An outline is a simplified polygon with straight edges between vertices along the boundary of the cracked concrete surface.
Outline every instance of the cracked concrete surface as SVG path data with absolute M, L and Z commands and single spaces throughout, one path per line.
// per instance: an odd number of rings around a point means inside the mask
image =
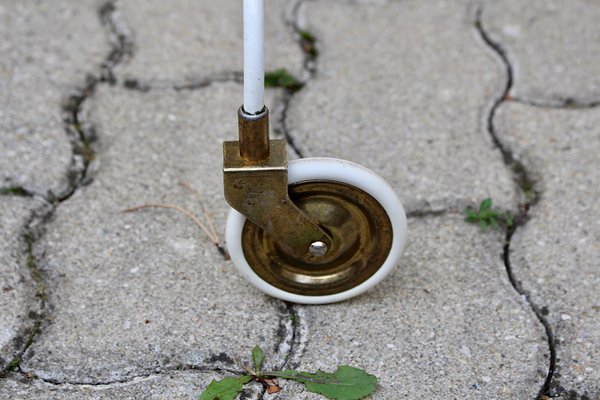
M 564 395 L 566 399 L 570 390 L 593 399 L 600 395 L 600 301 L 600 273 L 597 262 L 600 239 L 600 224 L 597 218 L 600 210 L 595 191 L 600 183 L 600 110 L 596 108 L 585 110 L 542 110 L 523 104 L 508 103 L 500 109 L 496 124 L 502 138 L 516 156 L 525 163 L 537 175 L 543 195 L 531 213 L 529 222 L 513 236 L 511 246 L 511 261 L 516 278 L 529 293 L 533 301 L 540 306 L 553 328 L 558 362 L 551 388 L 553 393 Z
M 0 264 L 0 370 L 6 368 L 25 348 L 27 339 L 35 325 L 34 321 L 40 310 L 40 300 L 36 299 L 35 282 L 31 279 L 27 264 L 27 245 L 23 237 L 22 229 L 29 219 L 31 210 L 37 202 L 35 200 L 19 197 L 0 197 L 0 260 L 2 260 Z
M 148 203 L 175 204 L 203 215 L 197 197 L 177 185 L 180 180 L 189 182 L 204 195 L 204 206 L 211 215 L 221 238 L 228 208 L 221 198 L 220 143 L 235 131 L 234 113 L 241 85 L 234 83 L 214 84 L 202 91 L 163 90 L 146 93 L 102 86 L 85 104 L 81 119 L 83 128 L 93 126 L 99 137 L 95 156 L 101 160 L 93 184 L 83 188 L 57 209 L 42 239 L 35 244 L 34 252 L 39 266 L 46 276 L 49 295 L 48 321 L 42 327 L 43 333 L 24 355 L 22 369 L 44 379 L 60 382 L 108 382 L 183 365 L 235 368 L 233 360 L 256 343 L 271 351 L 278 333 L 277 324 L 266 324 L 252 312 L 257 309 L 266 315 L 278 315 L 281 304 L 264 296 L 256 295 L 197 227 L 180 215 L 162 210 L 148 210 L 124 214 L 125 208 Z M 210 107 L 212 101 L 225 107 Z M 227 357 L 213 357 L 223 352 Z
M 128 64 L 120 68 L 120 74 L 125 81 L 138 81 L 141 85 L 166 86 L 192 84 L 212 76 L 219 76 L 226 72 L 241 71 L 243 51 L 242 38 L 242 17 L 240 1 L 234 0 L 219 1 L 218 6 L 208 1 L 197 2 L 181 0 L 167 2 L 161 1 L 126 1 L 118 1 L 117 6 L 130 27 L 135 43 L 136 57 Z M 284 17 L 291 2 L 283 1 L 271 1 L 265 8 L 265 69 L 270 70 L 283 67 L 295 73 L 301 72 L 302 54 L 296 47 L 290 28 L 286 25 Z
M 45 194 L 49 189 L 57 195 L 68 186 L 67 171 L 78 166 L 71 165 L 71 149 L 70 142 L 64 131 L 62 105 L 72 93 L 85 84 L 87 75 L 98 73 L 100 63 L 109 51 L 109 43 L 96 11 L 100 3 L 95 0 L 79 1 L 75 4 L 66 0 L 50 3 L 28 0 L 16 2 L 4 2 L 0 7 L 0 34 L 3 39 L 0 47 L 0 136 L 0 187 L 23 187 L 30 191 Z
M 526 7 L 518 0 L 487 1 L 483 15 L 483 21 L 492 36 L 507 52 L 515 73 L 515 84 L 510 95 L 526 102 L 550 105 L 582 105 L 600 102 L 600 64 L 597 59 L 600 52 L 600 31 L 597 24 L 600 19 L 600 2 L 585 0 L 570 1 L 567 8 L 561 1 L 536 0 L 528 1 Z
M 300 10 L 301 25 L 316 35 L 320 51 L 315 78 L 291 101 L 288 117 L 289 132 L 305 156 L 328 156 L 359 160 L 368 167 L 382 174 L 396 190 L 408 212 L 425 209 L 436 210 L 466 205 L 489 195 L 502 207 L 509 208 L 517 203 L 509 172 L 503 167 L 501 155 L 486 134 L 485 118 L 496 94 L 504 88 L 504 72 L 491 53 L 483 47 L 473 27 L 473 10 L 466 6 L 452 6 L 445 1 L 431 2 L 425 7 L 416 3 L 392 3 L 379 6 L 326 2 L 306 2 Z
M 6 379 L 0 387 L 0 398 L 36 399 L 43 398 L 49 400 L 87 400 L 91 399 L 104 400 L 118 399 L 123 400 L 131 400 L 140 399 L 157 400 L 168 399 L 179 400 L 197 398 L 197 394 L 210 383 L 211 379 L 222 379 L 225 375 L 215 372 L 176 371 L 165 374 L 157 374 L 133 379 L 129 382 L 104 385 L 74 385 L 70 384 L 58 385 L 47 383 L 39 380 L 28 381 L 24 378 L 17 379 L 13 378 Z M 261 398 L 261 387 L 257 384 L 250 384 L 244 392 L 246 400 L 257 400 Z
M 348 363 L 367 370 L 379 377 L 378 399 L 412 398 L 416 392 L 427 399 L 446 398 L 476 399 L 483 398 L 535 398 L 545 378 L 548 353 L 543 329 L 525 301 L 513 289 L 506 276 L 498 245 L 501 234 L 482 235 L 478 227 L 464 224 L 462 215 L 445 215 L 438 217 L 411 218 L 408 223 L 411 234 L 405 254 L 397 270 L 384 282 L 364 296 L 340 304 L 317 307 L 304 307 L 307 341 L 299 366 L 301 370 L 333 369 L 335 365 Z M 285 390 L 279 398 L 284 399 L 317 398 Z
M 290 157 L 324 155 L 348 158 L 380 172 L 396 189 L 410 212 L 409 247 L 397 270 L 377 288 L 351 301 L 317 308 L 287 304 L 260 294 L 238 275 L 231 264 L 197 226 L 173 210 L 148 209 L 123 214 L 125 208 L 146 203 L 169 203 L 212 216 L 221 241 L 228 209 L 222 197 L 220 141 L 236 138 L 236 111 L 241 101 L 241 7 L 236 3 L 96 1 L 48 5 L 31 1 L 0 5 L 4 49 L 10 50 L 0 63 L 3 79 L 0 148 L 2 245 L 0 308 L 0 398 L 39 399 L 194 398 L 215 378 L 242 372 L 239 363 L 256 343 L 268 352 L 269 368 L 334 369 L 338 363 L 363 367 L 381 379 L 373 399 L 422 398 L 600 399 L 598 364 L 598 240 L 596 196 L 599 143 L 595 52 L 600 28 L 594 22 L 598 6 L 590 2 L 487 2 L 299 1 L 267 2 L 267 69 L 286 67 L 306 83 L 299 92 L 267 91 L 274 133 L 293 139 Z M 516 216 L 516 226 L 508 232 L 485 233 L 463 222 L 462 209 L 487 197 Z M 293 383 L 273 397 L 256 383 L 240 398 L 317 399 Z M 317 59 L 303 53 L 299 33 L 305 29 L 316 37 Z M 185 179 L 202 192 L 203 202 L 177 183 Z M 20 131 L 25 123 L 44 129 Z

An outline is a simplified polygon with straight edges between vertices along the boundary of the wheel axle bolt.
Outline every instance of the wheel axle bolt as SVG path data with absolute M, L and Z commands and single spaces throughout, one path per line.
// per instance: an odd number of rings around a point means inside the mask
M 328 250 L 328 246 L 324 242 L 320 241 L 315 241 L 309 246 L 309 250 L 310 254 L 316 257 L 318 257 L 322 256 L 326 254 Z

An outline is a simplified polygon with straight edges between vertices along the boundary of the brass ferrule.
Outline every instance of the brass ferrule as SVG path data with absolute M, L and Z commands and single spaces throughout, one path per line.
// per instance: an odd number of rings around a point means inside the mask
M 252 115 L 245 112 L 242 105 L 238 111 L 238 122 L 239 138 L 240 156 L 245 162 L 252 163 L 256 163 L 267 160 L 270 154 L 269 135 L 269 112 L 266 106 L 260 113 Z

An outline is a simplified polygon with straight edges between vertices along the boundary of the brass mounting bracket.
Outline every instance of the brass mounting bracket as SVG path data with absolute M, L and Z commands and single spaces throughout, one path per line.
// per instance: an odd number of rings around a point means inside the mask
M 288 194 L 287 157 L 285 140 L 269 140 L 268 110 L 266 108 L 258 115 L 248 115 L 241 106 L 238 112 L 239 141 L 227 141 L 223 143 L 224 166 L 223 166 L 225 198 L 231 206 L 278 241 L 291 255 L 303 259 L 309 257 L 309 250 L 312 244 L 322 242 L 331 250 L 333 241 L 326 233 L 291 201 Z

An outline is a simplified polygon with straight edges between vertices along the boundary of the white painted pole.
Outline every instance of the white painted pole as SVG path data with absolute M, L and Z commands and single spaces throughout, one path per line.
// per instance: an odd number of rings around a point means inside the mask
M 244 96 L 243 107 L 247 114 L 258 114 L 264 107 L 264 0 L 244 0 L 243 5 L 244 49 Z

